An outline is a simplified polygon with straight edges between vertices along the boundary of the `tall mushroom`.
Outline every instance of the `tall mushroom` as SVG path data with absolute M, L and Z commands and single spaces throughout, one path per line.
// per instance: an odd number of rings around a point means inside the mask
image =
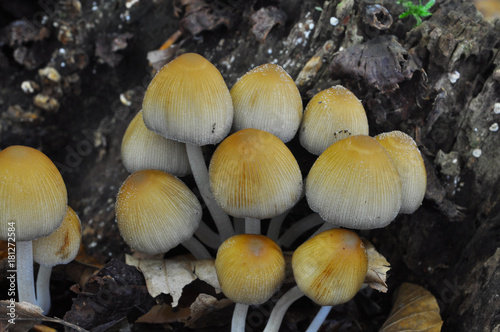
M 178 57 L 163 67 L 156 75 L 148 86 L 143 102 L 143 118 L 146 126 L 151 130 L 167 138 L 185 143 L 190 164 L 193 175 L 204 200 L 216 224 L 222 240 L 226 239 L 234 234 L 229 218 L 215 202 L 209 191 L 208 178 L 208 172 L 201 149 L 203 145 L 220 143 L 230 131 L 233 118 L 233 106 L 229 91 L 219 71 L 210 62 L 200 55 L 192 53 L 187 53 Z
M 62 222 L 67 208 L 67 191 L 61 175 L 56 167 L 46 155 L 35 149 L 24 146 L 10 146 L 0 152 L 0 239 L 14 243 L 16 251 L 16 265 L 19 302 L 25 301 L 36 304 L 33 272 L 33 258 L 32 240 L 48 235 L 57 229 Z

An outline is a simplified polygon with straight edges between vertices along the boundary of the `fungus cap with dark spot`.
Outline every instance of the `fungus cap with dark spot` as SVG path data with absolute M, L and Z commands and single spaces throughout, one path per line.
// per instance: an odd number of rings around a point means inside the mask
M 194 53 L 185 53 L 164 66 L 155 76 L 147 88 L 143 102 L 143 118 L 146 125 L 149 129 L 167 138 L 199 146 L 219 143 L 229 132 L 233 118 L 233 106 L 229 91 L 218 69 L 202 56 Z
M 310 101 L 306 107 L 300 129 L 299 136 L 301 145 L 313 154 L 319 155 L 331 145 L 336 142 L 347 137 L 357 135 L 368 135 L 369 131 L 367 117 L 362 104 L 358 98 L 350 91 L 342 86 L 338 85 L 322 91 L 315 95 Z

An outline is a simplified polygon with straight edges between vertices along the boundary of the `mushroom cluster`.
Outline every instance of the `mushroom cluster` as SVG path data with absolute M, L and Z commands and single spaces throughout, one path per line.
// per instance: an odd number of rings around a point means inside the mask
M 370 138 L 367 117 L 362 104 L 351 91 L 338 85 L 320 92 L 310 100 L 304 111 L 300 94 L 293 80 L 281 66 L 265 63 L 245 73 L 229 91 L 218 69 L 199 54 L 186 53 L 167 64 L 155 75 L 146 92 L 142 108 L 130 125 L 123 139 L 122 156 L 125 167 L 132 173 L 122 186 L 117 198 L 116 215 L 120 231 L 128 244 L 135 250 L 149 254 L 163 253 L 179 244 L 191 243 L 187 247 L 197 259 L 210 258 L 210 248 L 217 249 L 215 265 L 221 288 L 225 295 L 236 303 L 232 326 L 233 331 L 244 331 L 248 306 L 265 302 L 278 290 L 284 278 L 285 264 L 280 244 L 293 242 L 303 236 L 303 232 L 321 224 L 315 234 L 294 251 L 292 261 L 293 274 L 297 285 L 280 299 L 272 313 L 265 331 L 277 331 L 286 309 L 295 299 L 305 295 L 319 305 L 329 307 L 349 301 L 362 287 L 367 271 L 367 254 L 362 241 L 354 230 L 385 227 L 401 213 L 413 213 L 422 203 L 426 186 L 426 176 L 422 158 L 413 138 L 397 130 Z M 319 156 L 304 181 L 297 160 L 285 144 L 295 137 L 298 131 L 301 145 L 312 154 Z M 291 226 L 282 227 L 287 214 L 304 195 L 313 213 Z M 202 219 L 202 209 L 197 196 L 205 202 L 217 231 L 213 231 Z M 191 173 L 198 187 L 196 195 L 178 178 Z M 207 165 L 202 146 L 218 144 Z M 268 236 L 261 234 L 266 227 Z

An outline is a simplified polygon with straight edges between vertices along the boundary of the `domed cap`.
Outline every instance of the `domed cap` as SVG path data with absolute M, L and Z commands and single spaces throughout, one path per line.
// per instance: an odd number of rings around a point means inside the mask
M 385 149 L 391 157 L 400 176 L 402 187 L 402 204 L 400 213 L 410 214 L 416 211 L 421 205 L 425 194 L 427 177 L 424 162 L 419 150 L 414 140 L 408 135 L 400 131 L 393 131 L 375 136 L 375 138 Z
M 276 291 L 284 280 L 285 274 L 285 259 L 279 246 L 269 238 L 263 235 L 251 234 L 236 235 L 228 239 L 219 247 L 215 261 L 215 266 L 220 285 L 223 292 L 232 302 L 247 304 L 259 304 L 268 300 Z
M 140 110 L 130 123 L 122 139 L 121 151 L 122 161 L 125 167 L 129 173 L 147 169 L 155 169 L 167 172 L 177 176 L 185 176 L 191 172 L 187 155 L 185 144 L 175 141 L 166 138 L 147 129 L 142 118 L 142 112 Z
M 211 159 L 209 171 L 210 185 L 216 201 L 228 214 L 237 217 L 249 217 L 259 219 L 270 218 L 284 212 L 295 205 L 301 196 L 303 185 L 301 172 L 295 157 L 281 140 L 272 134 L 261 130 L 249 128 L 237 132 L 228 137 L 218 146 Z
M 167 138 L 199 146 L 219 143 L 229 132 L 233 118 L 233 106 L 229 91 L 218 69 L 202 56 L 192 53 L 188 53 L 180 56 L 164 66 L 155 76 L 147 88 L 143 102 L 143 116 L 146 126 L 151 130 Z
M 351 231 L 343 229 L 331 229 L 315 236 L 304 243 L 295 250 L 292 257 L 292 266 L 294 277 L 299 288 L 304 294 L 318 304 L 324 306 L 332 306 L 348 302 L 362 287 L 368 268 L 368 258 L 363 243 L 357 234 Z
M 322 91 L 312 98 L 306 107 L 303 120 L 301 124 L 299 135 L 301 145 L 311 153 L 319 155 L 331 145 L 336 142 L 347 137 L 357 135 L 368 135 L 369 131 L 367 117 L 362 104 L 351 91 L 342 86 L 338 85 Z
M 143 170 L 131 174 L 122 185 L 117 196 L 116 207 L 116 218 L 120 232 L 128 245 L 137 251 L 152 255 L 166 252 L 172 248 L 189 239 L 198 227 L 202 217 L 202 208 L 197 198 L 183 182 L 172 175 L 158 170 Z
M 395 166 L 385 149 L 374 139 L 368 136 L 360 135 L 347 138 L 335 143 L 321 154 L 312 167 L 306 181 L 306 194 L 307 200 L 312 210 L 319 213 L 323 219 L 339 226 L 358 229 L 368 229 L 385 227 L 396 217 L 401 207 L 402 194 L 400 178 Z
M 35 149 L 24 146 L 10 146 L 0 152 L 0 239 L 6 240 L 8 236 L 8 222 L 15 222 L 16 236 L 16 241 L 28 241 L 48 235 L 57 229 L 62 222 L 67 208 L 67 191 L 61 175 L 56 167 L 46 155 Z
M 292 139 L 295 135 L 301 122 L 303 111 L 302 99 L 294 81 L 282 67 L 274 64 L 265 64 L 255 68 L 248 72 L 239 79 L 230 91 L 234 107 L 234 117 L 233 130 L 237 131 L 246 128 L 254 128 L 266 131 L 272 133 L 286 143 Z
M 60 264 L 66 264 L 72 261 L 77 256 L 81 241 L 81 227 L 79 218 L 71 207 L 68 207 L 66 214 L 61 225 L 54 232 L 47 236 L 39 238 L 33 241 L 33 260 L 39 264 L 50 267 Z

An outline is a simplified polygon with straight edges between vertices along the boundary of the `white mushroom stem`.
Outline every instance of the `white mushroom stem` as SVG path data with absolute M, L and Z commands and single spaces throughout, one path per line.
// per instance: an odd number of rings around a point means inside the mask
M 245 218 L 236 218 L 235 216 L 234 221 L 234 226 L 235 234 L 245 234 Z
M 248 234 L 260 234 L 261 230 L 261 223 L 260 219 L 250 218 L 246 217 L 248 218 L 245 218 L 245 233 Z
M 33 256 L 32 241 L 16 241 L 16 260 L 17 282 L 17 289 L 19 302 L 28 302 L 36 305 L 35 288 L 34 284 L 33 263 Z
M 330 312 L 332 308 L 332 306 L 323 306 L 319 311 L 311 323 L 306 331 L 307 332 L 317 332 L 323 323 Z
M 38 272 L 36 283 L 36 296 L 38 305 L 42 308 L 44 316 L 48 313 L 51 307 L 50 284 L 50 279 L 52 270 L 52 266 L 40 265 Z
M 281 297 L 278 301 L 274 307 L 264 330 L 264 332 L 276 332 L 278 331 L 284 316 L 290 305 L 304 295 L 302 291 L 297 287 L 299 286 L 294 286 Z
M 186 148 L 189 161 L 192 172 L 203 199 L 213 218 L 218 230 L 222 242 L 235 234 L 231 223 L 229 217 L 216 202 L 210 190 L 208 170 L 202 153 L 201 147 L 186 143 Z
M 267 236 L 276 242 L 278 239 L 280 232 L 280 230 L 284 220 L 288 214 L 290 210 L 288 210 L 283 213 L 279 215 L 272 218 L 270 222 L 267 234 Z
M 183 242 L 182 243 L 183 246 L 190 251 L 197 260 L 212 259 L 211 255 L 210 254 L 207 249 L 203 246 L 203 244 L 194 237 L 191 237 L 191 238 Z
M 218 234 L 213 231 L 207 224 L 202 221 L 201 221 L 199 226 L 195 233 L 196 236 L 200 241 L 201 242 L 208 247 L 213 249 L 217 249 L 221 244 L 220 238 Z
M 237 303 L 234 310 L 232 319 L 231 332 L 245 332 L 245 327 L 247 314 L 249 307 L 250 306 L 245 304 L 239 303 Z
M 299 237 L 309 230 L 317 226 L 326 223 L 317 213 L 313 213 L 308 215 L 292 225 L 288 230 L 284 232 L 282 236 L 276 241 L 279 246 L 286 247 L 290 247 L 297 239 Z

